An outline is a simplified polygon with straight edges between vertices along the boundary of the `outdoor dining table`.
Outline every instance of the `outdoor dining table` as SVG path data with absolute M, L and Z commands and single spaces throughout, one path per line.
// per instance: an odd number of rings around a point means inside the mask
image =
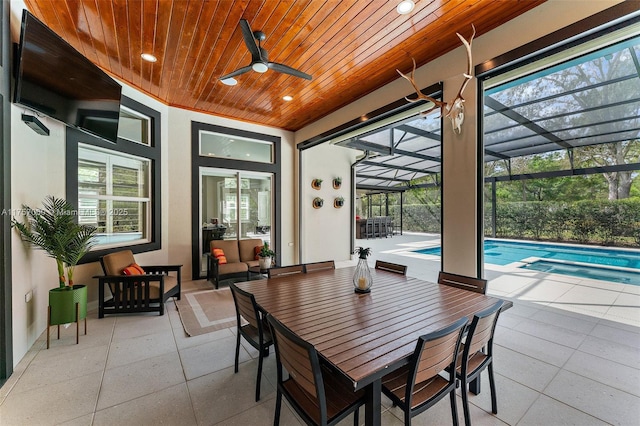
M 381 380 L 383 376 L 407 363 L 414 350 L 418 337 L 436 330 L 453 322 L 462 317 L 472 319 L 473 315 L 491 306 L 499 300 L 482 294 L 425 281 L 395 273 L 372 269 L 373 285 L 370 293 L 363 294 L 355 293 L 352 281 L 355 267 L 321 270 L 314 273 L 285 275 L 264 280 L 238 283 L 238 287 L 253 294 L 260 309 L 276 318 L 301 338 L 313 344 L 322 358 L 353 385 L 354 391 L 366 388 L 365 425 L 381 425 Z

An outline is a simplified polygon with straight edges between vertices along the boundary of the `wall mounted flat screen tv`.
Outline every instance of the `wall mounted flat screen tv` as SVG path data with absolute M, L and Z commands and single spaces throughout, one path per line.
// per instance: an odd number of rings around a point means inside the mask
M 116 142 L 121 98 L 121 86 L 101 69 L 95 65 L 25 9 L 23 15 L 17 63 L 14 102 L 51 117 L 64 123 L 112 142 Z

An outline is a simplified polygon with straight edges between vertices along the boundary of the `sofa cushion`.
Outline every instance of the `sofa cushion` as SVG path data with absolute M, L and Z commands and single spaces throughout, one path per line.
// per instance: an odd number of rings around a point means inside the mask
M 218 248 L 223 250 L 228 263 L 228 264 L 240 262 L 240 257 L 238 249 L 238 244 L 236 240 L 212 240 L 210 244 L 212 255 L 214 249 Z
M 259 255 L 263 247 L 263 245 L 259 245 L 254 248 L 254 260 L 259 260 L 260 256 L 261 255 Z
M 222 264 L 218 266 L 218 271 L 220 276 L 228 274 L 233 274 L 240 273 L 248 271 L 248 267 L 246 263 L 239 262 L 232 263 Z
M 263 245 L 263 241 L 260 239 L 248 239 L 244 240 L 238 240 L 239 254 L 239 261 L 245 262 L 255 260 L 255 247 L 258 246 Z
M 259 266 L 259 260 L 250 260 L 250 261 L 243 262 L 246 263 L 248 267 L 252 267 L 257 266 L 255 267 Z

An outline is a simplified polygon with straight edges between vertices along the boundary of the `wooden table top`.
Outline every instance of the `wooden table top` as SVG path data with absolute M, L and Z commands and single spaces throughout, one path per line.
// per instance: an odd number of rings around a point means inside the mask
M 449 324 L 464 316 L 471 320 L 474 314 L 489 307 L 499 300 L 488 296 L 393 273 L 371 269 L 373 280 L 372 291 L 367 294 L 358 294 L 353 291 L 352 277 L 355 267 L 277 277 L 266 280 L 238 283 L 239 287 L 255 295 L 257 304 L 265 311 L 271 314 L 302 338 L 315 346 L 320 355 L 336 367 L 353 383 L 356 391 L 405 363 L 414 350 L 418 336 L 429 333 Z

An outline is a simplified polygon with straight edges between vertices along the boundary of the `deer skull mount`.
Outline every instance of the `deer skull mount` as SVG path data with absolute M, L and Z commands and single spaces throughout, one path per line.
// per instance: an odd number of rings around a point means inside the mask
M 413 59 L 413 69 L 409 75 L 404 74 L 398 70 L 397 71 L 401 76 L 410 82 L 417 94 L 417 98 L 413 99 L 406 97 L 407 101 L 412 102 L 416 102 L 420 100 L 428 100 L 435 105 L 426 111 L 422 112 L 422 115 L 426 115 L 435 109 L 440 108 L 442 114 L 451 120 L 452 125 L 454 132 L 460 134 L 462 125 L 464 121 L 464 99 L 462 94 L 467 85 L 472 78 L 473 66 L 471 48 L 472 41 L 476 33 L 474 26 L 472 24 L 473 32 L 468 41 L 458 33 L 456 34 L 464 46 L 467 53 L 467 61 L 468 63 L 467 72 L 463 74 L 464 80 L 458 93 L 454 99 L 450 102 L 443 102 L 423 94 L 415 83 L 414 76 L 416 65 L 415 59 Z

